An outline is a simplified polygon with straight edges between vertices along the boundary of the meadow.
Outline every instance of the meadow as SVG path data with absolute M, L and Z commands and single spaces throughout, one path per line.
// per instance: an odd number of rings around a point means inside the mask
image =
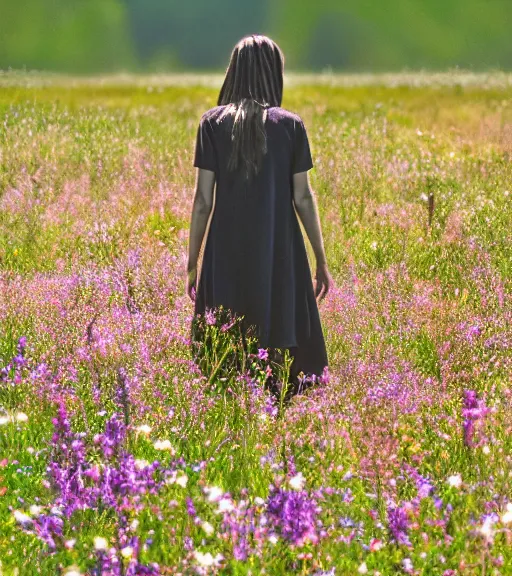
M 216 104 L 216 82 L 143 79 L 89 81 L 15 75 L 0 75 L 0 574 L 90 576 L 161 574 L 304 575 L 512 575 L 512 82 L 492 75 L 440 81 L 411 74 L 384 80 L 295 81 L 286 86 L 283 106 L 300 114 L 308 130 L 314 163 L 310 178 L 318 200 L 333 287 L 319 307 L 330 360 L 328 379 L 284 405 L 262 386 L 269 367 L 282 376 L 287 367 L 271 365 L 254 342 L 250 353 L 239 352 L 236 332 L 216 317 L 207 324 L 206 376 L 193 360 L 189 339 L 193 308 L 184 286 L 189 221 L 194 189 L 193 147 L 200 114 Z

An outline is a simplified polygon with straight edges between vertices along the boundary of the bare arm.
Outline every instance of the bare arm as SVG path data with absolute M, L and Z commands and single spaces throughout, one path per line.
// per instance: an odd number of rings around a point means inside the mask
M 304 227 L 309 240 L 313 249 L 316 261 L 316 275 L 317 285 L 315 291 L 315 296 L 325 297 L 332 281 L 328 270 L 316 200 L 312 190 L 310 186 L 307 172 L 301 172 L 293 175 L 293 198 L 296 210 Z
M 201 247 L 209 218 L 213 205 L 213 194 L 215 182 L 215 172 L 208 170 L 199 168 L 197 171 L 195 194 L 192 211 L 189 238 L 189 249 L 187 271 L 188 280 L 187 285 L 187 292 L 194 301 L 197 275 L 197 264 Z M 191 292 L 194 288 L 194 294 Z
M 307 172 L 301 172 L 293 175 L 293 199 L 298 214 L 303 224 L 315 255 L 317 266 L 326 264 L 326 260 L 316 200 L 310 186 Z

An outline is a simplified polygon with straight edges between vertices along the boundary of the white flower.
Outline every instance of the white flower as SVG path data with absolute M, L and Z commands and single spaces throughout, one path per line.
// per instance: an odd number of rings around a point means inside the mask
M 490 447 L 488 445 L 484 445 L 482 449 L 483 453 L 487 455 L 490 453 Z
M 135 532 L 139 525 L 139 521 L 138 519 L 134 519 L 130 524 L 130 530 Z
M 293 489 L 298 491 L 303 489 L 306 481 L 305 477 L 303 476 L 301 472 L 298 473 L 289 480 L 289 486 Z
M 0 425 L 7 425 L 5 424 L 9 423 L 10 419 L 8 416 L 0 416 Z
M 25 422 L 28 420 L 28 416 L 24 413 L 22 412 L 18 412 L 16 415 L 16 420 L 19 422 Z
M 188 476 L 185 474 L 183 473 L 178 476 L 177 476 L 176 480 L 175 480 L 177 484 L 183 487 L 186 487 L 188 480 Z
M 169 450 L 174 456 L 175 452 L 175 451 L 169 440 L 157 440 L 154 444 L 154 448 L 157 450 Z
M 14 510 L 13 514 L 17 522 L 18 522 L 22 524 L 27 524 L 32 523 L 32 519 L 26 514 L 18 510 Z
M 376 250 L 378 245 L 379 244 L 375 241 L 373 242 L 372 242 L 370 246 L 371 246 L 372 250 Z
M 409 558 L 404 558 L 402 561 L 402 566 L 405 571 L 408 572 L 412 571 L 414 568 L 412 562 Z
M 201 526 L 207 535 L 211 535 L 214 531 L 214 527 L 208 522 L 204 521 Z
M 93 541 L 95 550 L 106 550 L 108 546 L 108 544 L 107 540 L 103 537 L 95 537 Z
M 79 569 L 74 566 L 70 566 L 64 573 L 64 576 L 82 576 L 82 574 L 79 570 Z
M 125 558 L 131 558 L 133 554 L 133 549 L 131 546 L 127 546 L 121 549 L 121 555 Z
M 74 546 L 76 542 L 76 539 L 68 539 L 70 540 L 66 540 L 64 544 L 66 549 L 72 549 Z
M 42 507 L 37 505 L 31 505 L 29 509 L 31 515 L 38 515 L 41 513 L 42 509 Z
M 452 475 L 448 477 L 447 481 L 449 485 L 457 488 L 461 486 L 462 482 L 462 479 L 460 474 L 455 474 L 457 475 Z
M 214 486 L 212 487 L 206 487 L 205 490 L 206 494 L 208 494 L 208 500 L 211 502 L 215 501 L 219 499 L 223 496 L 224 492 L 221 488 Z
M 136 459 L 135 462 L 135 467 L 139 470 L 141 470 L 149 466 L 150 465 L 148 461 L 143 459 Z
M 364 574 L 368 573 L 368 569 L 366 564 L 364 561 L 358 568 L 358 573 L 360 574 Z
M 271 544 L 276 544 L 278 540 L 278 538 L 275 534 L 271 534 L 268 539 Z
M 491 518 L 490 517 L 486 517 L 482 525 L 481 527 L 480 525 L 479 531 L 485 538 L 488 542 L 492 542 L 494 535 L 494 531 L 493 522 Z
M 194 556 L 197 562 L 201 566 L 207 567 L 214 566 L 219 566 L 224 557 L 220 554 L 217 554 L 214 558 L 210 552 L 205 553 L 195 550 L 194 552 Z
M 508 502 L 506 506 L 506 511 L 501 517 L 501 519 L 502 523 L 507 524 L 512 522 L 512 503 Z
M 149 425 L 145 424 L 136 427 L 136 431 L 144 434 L 148 434 L 150 433 L 152 429 Z
M 168 478 L 166 478 L 165 483 L 168 484 L 172 484 L 176 483 L 185 488 L 188 482 L 188 477 L 184 472 L 180 472 L 178 476 L 178 471 L 174 470 Z
M 260 497 L 256 497 L 254 500 L 254 503 L 259 506 L 263 505 L 265 502 L 265 500 L 264 499 Z
M 234 509 L 234 507 L 230 498 L 222 498 L 218 503 L 218 511 L 219 513 L 226 512 L 230 511 Z

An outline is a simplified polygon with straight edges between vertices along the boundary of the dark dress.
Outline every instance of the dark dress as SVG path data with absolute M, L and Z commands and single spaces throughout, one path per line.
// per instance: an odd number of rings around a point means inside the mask
M 304 241 L 293 203 L 293 174 L 311 169 L 313 165 L 305 126 L 298 115 L 279 107 L 268 107 L 266 121 L 267 149 L 260 172 L 248 182 L 241 171 L 228 171 L 227 164 L 231 150 L 231 131 L 234 117 L 229 114 L 218 120 L 226 106 L 217 106 L 203 114 L 197 133 L 194 166 L 216 172 L 215 204 L 204 252 L 195 305 L 195 314 L 204 314 L 206 310 L 220 305 L 245 317 L 245 321 L 257 327 L 259 344 L 264 348 L 288 348 L 293 356 L 292 375 L 299 373 L 321 375 L 328 362 L 325 344 Z

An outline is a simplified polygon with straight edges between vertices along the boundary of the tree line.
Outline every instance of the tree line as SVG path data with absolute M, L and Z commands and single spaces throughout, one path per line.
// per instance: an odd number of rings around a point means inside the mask
M 289 66 L 299 70 L 319 70 L 329 67 L 335 70 L 363 70 L 372 71 L 417 68 L 441 69 L 452 66 L 478 69 L 493 68 L 510 69 L 512 65 L 512 44 L 509 40 L 512 17 L 512 2 L 505 0 L 331 0 L 187 0 L 0 0 L 0 69 L 23 68 L 85 73 L 119 71 L 159 71 L 225 69 L 233 45 L 243 34 L 265 33 L 275 38 L 283 49 Z

